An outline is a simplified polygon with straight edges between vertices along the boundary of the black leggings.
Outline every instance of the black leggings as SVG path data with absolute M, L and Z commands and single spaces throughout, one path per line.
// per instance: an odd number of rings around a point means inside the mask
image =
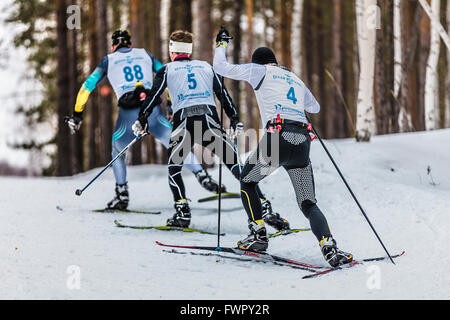
M 239 180 L 241 170 L 234 145 L 227 136 L 220 124 L 215 106 L 210 106 L 207 114 L 183 117 L 182 109 L 175 114 L 173 120 L 173 128 L 170 142 L 168 150 L 168 158 L 169 184 L 175 201 L 186 199 L 186 192 L 181 173 L 184 161 L 191 150 L 194 144 L 198 144 L 209 149 L 213 153 L 218 156 L 221 160 L 231 172 L 235 178 Z M 265 198 L 258 186 L 254 188 L 259 200 Z
M 262 213 L 261 202 L 259 201 L 255 187 L 261 180 L 268 176 L 281 166 L 285 168 L 290 178 L 295 191 L 298 205 L 305 216 L 309 219 L 312 231 L 318 240 L 331 236 L 331 234 L 325 217 L 316 204 L 313 171 L 309 158 L 310 146 L 311 142 L 306 128 L 292 125 L 284 125 L 282 131 L 273 133 L 266 132 L 255 151 L 248 158 L 243 168 L 241 175 L 241 198 L 250 220 L 255 221 L 262 219 Z

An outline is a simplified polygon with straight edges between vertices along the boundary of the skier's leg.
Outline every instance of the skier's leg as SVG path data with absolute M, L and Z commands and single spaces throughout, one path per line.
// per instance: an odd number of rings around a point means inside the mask
M 233 143 L 227 136 L 226 132 L 222 129 L 215 112 L 212 116 L 208 114 L 205 117 L 201 124 L 202 124 L 202 130 L 203 138 L 201 142 L 202 146 L 207 148 L 213 153 L 219 157 L 219 158 L 225 165 L 230 171 L 236 179 L 240 180 L 240 171 L 239 164 L 236 151 Z
M 309 163 L 306 167 L 302 168 L 287 167 L 286 169 L 294 188 L 298 205 L 301 210 L 310 223 L 312 231 L 319 241 L 324 238 L 331 237 L 331 233 L 326 219 L 322 212 L 319 208 L 316 203 L 313 173 L 311 163 Z
M 295 146 L 291 157 L 284 166 L 290 178 L 294 188 L 298 205 L 305 216 L 310 222 L 312 231 L 318 240 L 322 253 L 327 261 L 334 267 L 343 264 L 348 263 L 352 261 L 352 255 L 341 251 L 337 248 L 336 243 L 332 236 L 326 219 L 324 215 L 317 205 L 317 201 L 315 195 L 315 189 L 312 165 L 309 159 L 310 141 L 308 135 L 300 130 L 299 132 L 283 132 L 285 140 Z
M 169 145 L 173 127 L 172 125 L 162 112 L 161 108 L 158 106 L 154 108 L 152 113 L 148 119 L 148 124 L 149 132 L 164 145 L 167 149 Z M 203 170 L 202 166 L 198 160 L 191 151 L 187 156 L 184 162 L 185 167 L 189 170 L 195 174 Z
M 121 108 L 119 111 L 119 115 L 117 120 L 112 138 L 112 158 L 116 157 L 134 138 L 134 136 L 131 127 L 138 115 L 139 109 L 130 109 L 126 110 Z M 127 173 L 125 159 L 125 154 L 115 161 L 112 166 L 116 182 L 116 186 L 115 190 L 116 196 L 107 204 L 108 208 L 111 208 L 123 210 L 127 208 L 129 200 L 129 197 L 127 181 Z
M 161 109 L 159 106 L 154 109 L 152 113 L 148 119 L 148 125 L 150 133 L 156 138 L 167 148 L 168 148 L 172 131 L 172 125 L 169 121 L 163 114 Z M 191 150 L 187 156 L 184 161 L 184 166 L 193 173 L 196 177 L 201 186 L 205 189 L 211 192 L 217 193 L 219 189 L 218 183 L 212 179 L 207 170 L 203 168 L 197 158 Z
M 257 184 L 276 170 L 283 162 L 282 157 L 278 156 L 273 157 L 274 154 L 283 155 L 283 149 L 276 150 L 271 148 L 272 141 L 279 145 L 278 135 L 270 134 L 266 133 L 258 145 L 256 149 L 248 158 L 242 170 L 241 177 L 241 197 L 243 204 L 248 216 L 249 222 L 250 235 L 246 238 L 238 242 L 238 246 L 242 249 L 247 250 L 251 250 L 264 251 L 268 245 L 268 239 L 264 222 L 267 218 L 263 214 L 263 209 L 257 188 Z M 279 227 L 280 224 L 274 224 L 267 222 L 270 226 Z M 281 220 L 278 214 L 278 220 Z M 271 221 L 275 220 L 274 216 Z

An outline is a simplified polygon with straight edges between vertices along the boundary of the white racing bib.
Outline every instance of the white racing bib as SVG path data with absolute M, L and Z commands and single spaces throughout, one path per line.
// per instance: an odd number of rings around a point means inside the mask
M 266 74 L 261 86 L 255 92 L 256 97 L 260 111 L 262 121 L 264 127 L 268 121 L 274 119 L 279 114 L 281 118 L 307 123 L 305 112 L 306 103 L 317 103 L 313 96 L 300 79 L 293 73 L 278 66 L 266 66 Z
M 118 99 L 124 94 L 135 89 L 135 84 L 139 81 L 143 83 L 146 88 L 150 89 L 152 85 L 153 75 L 153 63 L 150 57 L 147 53 L 145 49 L 137 49 L 133 48 L 131 51 L 124 53 L 118 51 L 108 55 L 108 71 L 107 76 Z
M 183 61 L 176 61 L 167 64 L 167 86 L 172 102 L 172 108 L 174 113 L 184 108 L 196 105 L 215 105 L 213 86 L 214 74 L 211 65 L 204 61 L 194 60 L 190 61 L 187 60 Z

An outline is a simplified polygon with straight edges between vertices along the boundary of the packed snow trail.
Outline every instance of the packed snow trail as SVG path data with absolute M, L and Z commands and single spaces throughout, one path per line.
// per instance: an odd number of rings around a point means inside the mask
M 137 230 L 117 228 L 112 221 L 119 219 L 128 224 L 161 225 L 173 214 L 172 199 L 167 180 L 166 166 L 140 166 L 129 168 L 130 209 L 161 210 L 161 215 L 91 213 L 91 209 L 100 209 L 113 197 L 114 179 L 110 169 L 78 198 L 73 192 L 92 178 L 100 169 L 67 178 L 0 178 L 0 299 L 449 299 L 450 259 L 441 244 L 449 243 L 450 209 L 450 129 L 430 132 L 377 136 L 369 143 L 356 143 L 351 139 L 325 141 L 328 147 L 380 236 L 392 254 L 406 250 L 405 256 L 397 260 L 395 266 L 385 260 L 338 271 L 315 279 L 301 280 L 307 272 L 280 266 L 201 256 L 168 254 L 155 241 L 174 244 L 212 246 L 217 244 L 217 236 L 153 230 Z M 312 146 L 311 156 L 315 177 L 318 204 L 325 214 L 340 248 L 353 253 L 357 259 L 385 255 L 383 250 L 317 140 Z M 292 228 L 310 227 L 297 206 L 293 189 L 286 173 L 280 170 L 261 182 L 261 188 L 269 196 L 274 208 L 290 221 Z M 311 231 L 271 239 L 269 253 L 311 264 L 326 265 Z M 193 174 L 184 170 L 187 192 L 192 201 L 192 227 L 215 232 L 217 228 L 217 202 L 197 203 L 196 199 L 210 195 L 199 186 Z M 223 246 L 235 246 L 236 241 L 247 235 L 247 218 L 239 199 L 223 200 L 221 229 L 226 235 L 220 239 Z M 230 192 L 239 191 L 239 183 L 224 169 L 224 182 Z M 211 172 L 217 180 L 218 169 Z

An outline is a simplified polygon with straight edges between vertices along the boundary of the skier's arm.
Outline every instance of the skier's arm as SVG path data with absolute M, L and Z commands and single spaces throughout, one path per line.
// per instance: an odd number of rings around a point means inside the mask
M 151 58 L 153 66 L 153 72 L 156 73 L 162 68 L 164 67 L 164 65 L 150 53 L 147 51 L 146 51 L 150 58 Z
M 238 117 L 238 113 L 234 104 L 225 86 L 224 86 L 222 91 L 222 83 L 216 73 L 214 73 L 213 89 L 217 98 L 218 98 L 221 103 L 224 110 L 228 117 L 231 119 L 234 117 Z M 223 92 L 223 97 L 222 95 Z
M 144 101 L 139 115 L 139 119 L 141 120 L 147 119 L 152 112 L 154 107 L 161 103 L 160 97 L 164 92 L 166 88 L 167 84 L 167 67 L 165 66 L 158 70 L 156 75 L 151 89 L 148 95 Z
M 225 77 L 230 78 L 236 80 L 240 80 L 249 82 L 251 86 L 255 89 L 264 77 L 266 72 L 265 66 L 253 63 L 245 64 L 231 64 L 227 62 L 226 57 L 226 49 L 223 45 L 219 45 L 215 50 L 215 53 L 213 63 L 213 68 L 216 73 Z
M 304 105 L 304 109 L 309 113 L 318 113 L 320 110 L 320 106 L 319 104 L 309 89 L 305 86 Z
M 84 107 L 88 100 L 90 94 L 95 88 L 100 81 L 106 76 L 108 67 L 108 59 L 109 58 L 105 57 L 90 76 L 84 82 L 78 93 L 74 110 L 74 114 L 81 115 L 84 109 Z

